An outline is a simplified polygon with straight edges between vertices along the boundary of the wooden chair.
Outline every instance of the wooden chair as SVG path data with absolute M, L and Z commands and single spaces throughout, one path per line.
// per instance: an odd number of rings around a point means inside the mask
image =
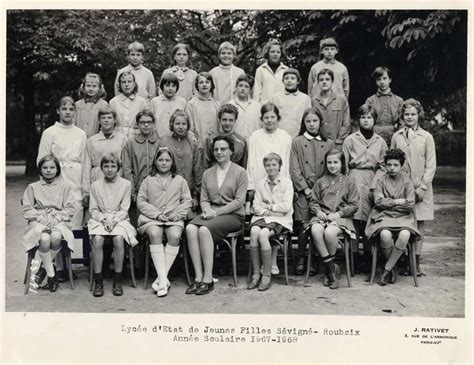
M 61 253 L 63 260 L 64 270 L 68 271 L 70 285 L 72 290 L 75 290 L 72 268 L 71 250 L 65 240 L 61 240 Z M 25 286 L 24 290 L 24 294 L 29 294 L 31 275 L 31 265 L 36 253 L 38 247 L 33 247 L 26 253 L 28 254 L 27 258 L 27 262 L 24 280 L 24 284 Z
M 134 266 L 134 259 L 133 250 L 132 246 L 131 246 L 125 242 L 124 244 L 126 253 L 128 253 L 129 258 L 130 274 L 132 281 L 132 285 L 135 289 L 137 286 L 135 277 Z M 92 247 L 93 245 L 93 241 L 94 240 L 90 239 L 91 248 L 90 253 L 89 275 L 89 282 L 90 288 L 89 288 L 92 293 L 93 290 L 94 281 L 93 278 L 93 251 Z M 125 257 L 124 259 L 124 266 L 125 264 Z M 106 237 L 106 241 L 107 239 L 109 237 Z M 104 244 L 106 243 L 105 241 Z
M 239 231 L 229 233 L 222 241 L 228 246 L 231 251 L 232 259 L 233 276 L 234 282 L 234 286 L 236 289 L 238 284 L 237 277 L 237 265 L 236 258 L 237 244 L 238 238 L 242 236 L 243 234 L 243 230 L 239 230 Z
M 287 231 L 282 233 L 278 238 L 278 243 L 283 252 L 284 270 L 285 277 L 285 281 L 286 285 L 289 285 L 288 264 L 288 251 L 290 251 L 291 259 L 292 259 L 293 271 L 294 273 L 296 270 L 296 263 L 293 250 L 292 243 L 292 236 L 291 232 Z M 249 271 L 247 280 L 249 283 L 252 273 L 252 265 L 249 259 Z
M 346 271 L 346 275 L 348 287 L 352 287 L 351 279 L 354 275 L 354 261 L 352 249 L 352 244 L 349 235 L 343 232 L 342 234 L 338 236 L 338 245 L 343 248 L 345 259 Z M 311 254 L 313 243 L 310 237 L 310 242 L 308 250 L 307 263 L 306 276 L 305 274 L 304 284 L 307 284 L 309 276 L 311 261 Z
M 416 253 L 414 247 L 414 243 L 411 238 L 408 243 L 406 248 L 409 258 L 410 269 L 414 280 L 415 287 L 418 287 L 419 285 L 416 268 L 416 259 L 415 257 Z M 370 280 L 370 284 L 373 284 L 376 272 L 378 252 L 378 245 L 376 240 L 372 240 L 372 264 Z
M 188 260 L 188 253 L 187 246 L 185 241 L 186 239 L 184 229 L 181 237 L 181 241 L 180 248 L 183 254 L 183 258 L 185 270 L 186 279 L 189 286 L 193 284 L 192 283 L 189 271 Z M 145 234 L 141 239 L 145 245 L 145 266 L 144 287 L 145 291 L 148 287 L 149 270 L 150 252 L 150 246 L 148 238 Z

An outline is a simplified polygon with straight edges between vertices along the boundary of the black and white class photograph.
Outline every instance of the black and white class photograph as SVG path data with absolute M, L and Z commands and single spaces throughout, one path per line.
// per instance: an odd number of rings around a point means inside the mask
M 264 315 L 359 316 L 380 317 L 380 321 L 402 318 L 466 318 L 466 190 L 468 35 L 468 11 L 464 9 L 359 10 L 141 9 L 12 9 L 5 9 L 5 204 L 4 281 L 5 313 L 116 314 L 117 322 L 126 314 Z

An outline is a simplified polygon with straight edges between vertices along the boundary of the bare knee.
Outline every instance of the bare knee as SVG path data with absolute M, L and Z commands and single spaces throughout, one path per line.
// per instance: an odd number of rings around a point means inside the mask
M 395 244 L 396 248 L 400 250 L 405 250 L 406 247 L 409 241 L 411 234 L 408 230 L 403 230 L 399 232 L 398 238 Z
M 179 245 L 182 234 L 182 229 L 179 227 L 171 227 L 166 230 L 167 239 L 167 243 L 173 246 L 177 246 Z
M 105 237 L 96 235 L 96 237 L 95 235 L 92 241 L 93 243 L 93 249 L 97 249 L 102 250 L 103 248 L 104 242 L 104 238 Z
M 122 236 L 121 236 L 118 235 L 113 237 L 113 244 L 115 249 L 123 249 L 124 245 L 124 240 Z

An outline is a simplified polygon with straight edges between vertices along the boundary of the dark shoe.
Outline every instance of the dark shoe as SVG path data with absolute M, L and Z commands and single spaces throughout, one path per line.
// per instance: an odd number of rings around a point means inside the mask
M 95 279 L 95 283 L 93 291 L 93 296 L 96 297 L 102 297 L 104 293 L 103 288 L 103 281 L 100 279 Z
M 48 287 L 50 292 L 56 292 L 58 288 L 58 281 L 56 276 L 52 277 L 48 277 L 47 279 Z
M 379 285 L 383 286 L 387 285 L 390 281 L 390 279 L 391 271 L 385 270 L 384 271 L 381 275 L 378 282 Z
M 334 264 L 335 268 L 334 273 L 332 274 L 330 274 L 330 281 L 329 288 L 332 289 L 338 289 L 339 285 L 339 283 L 340 267 L 336 264 Z
M 121 279 L 122 276 L 121 273 L 114 273 L 113 290 L 113 295 L 116 296 L 121 296 L 123 295 L 123 291 Z
M 247 289 L 249 290 L 256 289 L 258 287 L 260 279 L 260 275 L 258 274 L 253 274 L 249 283 L 248 284 Z
M 265 275 L 261 277 L 260 283 L 258 287 L 258 291 L 265 291 L 269 289 L 271 285 L 271 276 L 265 276 Z
M 57 270 L 55 274 L 56 279 L 57 277 L 58 282 L 62 283 L 68 281 L 69 279 L 68 274 L 69 273 L 63 270 Z
M 187 288 L 185 292 L 187 294 L 196 294 L 197 289 L 201 283 L 202 282 L 198 282 L 194 281 L 192 285 Z
M 300 276 L 304 274 L 305 262 L 304 258 L 299 258 L 297 263 L 296 270 L 296 275 Z
M 46 270 L 41 266 L 35 276 L 35 283 L 39 285 L 43 282 L 46 276 Z
M 210 293 L 214 288 L 214 282 L 209 283 L 201 282 L 197 289 L 196 290 L 195 294 L 198 295 L 205 295 Z
M 325 274 L 323 280 L 323 284 L 326 288 L 327 287 L 331 284 L 331 279 L 329 275 L 330 274 Z
M 310 265 L 309 276 L 316 276 L 317 272 L 316 268 L 313 265 L 313 264 Z
M 390 272 L 390 278 L 389 280 L 390 284 L 395 284 L 397 280 L 397 269 L 395 266 Z

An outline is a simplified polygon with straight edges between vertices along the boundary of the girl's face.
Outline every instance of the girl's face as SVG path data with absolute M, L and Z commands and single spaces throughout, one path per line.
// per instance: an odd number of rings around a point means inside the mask
M 147 137 L 151 135 L 153 131 L 155 124 L 152 117 L 147 115 L 142 115 L 138 121 L 138 127 L 140 131 L 141 134 L 145 137 Z
M 250 91 L 251 89 L 249 83 L 245 81 L 241 81 L 237 84 L 236 91 L 237 97 L 239 97 L 241 99 L 248 99 L 250 95 Z
M 224 134 L 229 134 L 233 132 L 236 120 L 235 115 L 232 113 L 223 113 L 220 119 L 220 125 L 222 130 Z
M 272 45 L 269 50 L 268 54 L 269 62 L 272 63 L 276 63 L 280 62 L 281 56 L 282 55 L 281 51 L 280 46 L 276 45 Z
M 174 60 L 177 66 L 182 67 L 186 66 L 187 61 L 188 63 L 189 57 L 188 53 L 185 48 L 181 48 L 177 50 L 174 56 Z
M 338 51 L 337 47 L 333 46 L 325 46 L 322 51 L 324 59 L 328 61 L 330 61 L 334 60 L 335 56 L 337 55 Z
M 84 90 L 86 95 L 91 98 L 95 97 L 98 95 L 100 88 L 99 82 L 96 79 L 86 78 L 84 85 Z
M 197 87 L 199 93 L 202 95 L 206 96 L 210 94 L 211 90 L 211 85 L 212 87 L 211 81 L 202 76 L 199 76 Z
M 339 156 L 337 155 L 329 155 L 326 160 L 326 163 L 327 169 L 331 175 L 337 175 L 341 173 L 342 164 Z
M 115 121 L 114 117 L 112 113 L 108 114 L 102 114 L 99 119 L 100 127 L 101 125 L 101 130 L 105 135 L 110 134 L 111 134 L 115 126 Z
M 220 163 L 225 163 L 229 161 L 232 153 L 227 142 L 223 140 L 218 140 L 214 145 L 213 150 L 214 156 L 217 162 Z
M 314 113 L 310 113 L 305 117 L 304 124 L 305 122 L 305 127 L 308 132 L 316 136 L 319 132 L 320 124 L 321 122 L 318 116 Z
M 55 162 L 52 160 L 47 160 L 49 161 L 45 161 L 41 167 L 41 175 L 45 181 L 53 181 L 56 176 L 57 172 L 57 168 Z
M 268 111 L 261 117 L 262 121 L 263 127 L 266 131 L 271 132 L 275 131 L 277 128 L 278 122 L 278 118 L 277 114 L 273 111 Z
M 107 180 L 113 180 L 117 175 L 119 169 L 117 163 L 114 161 L 108 161 L 104 163 L 103 163 L 101 168 L 104 175 Z
M 364 129 L 365 130 L 372 130 L 375 122 L 374 117 L 369 113 L 365 114 L 364 114 L 359 117 L 359 122 L 360 128 Z
M 186 118 L 178 116 L 173 122 L 173 132 L 179 137 L 183 138 L 187 135 L 188 129 L 188 122 Z
M 267 161 L 266 162 L 264 166 L 264 167 L 267 174 L 270 179 L 274 179 L 279 174 L 280 168 L 278 161 L 274 159 L 271 160 Z
M 286 90 L 293 91 L 294 91 L 297 89 L 299 82 L 298 78 L 296 75 L 292 74 L 286 74 L 283 79 L 284 86 Z
M 131 50 L 128 55 L 128 59 L 130 63 L 133 67 L 136 67 L 143 63 L 143 53 L 139 51 Z
M 159 173 L 164 174 L 168 173 L 171 169 L 172 165 L 172 159 L 169 153 L 162 153 L 156 160 L 156 166 L 157 168 Z
M 388 90 L 390 87 L 391 81 L 392 81 L 390 77 L 388 76 L 387 72 L 384 72 L 382 76 L 378 77 L 376 80 L 376 85 L 379 90 L 383 92 Z
M 61 104 L 57 111 L 60 121 L 64 124 L 68 125 L 72 124 L 74 119 L 75 113 L 75 107 L 72 103 L 68 102 L 67 103 Z
M 401 164 L 399 160 L 395 159 L 388 159 L 385 165 L 389 175 L 392 176 L 394 176 L 400 173 L 401 169 Z
M 328 74 L 322 74 L 318 76 L 318 84 L 321 90 L 324 91 L 328 91 L 331 89 L 333 81 L 332 80 L 331 76 Z
M 175 83 L 171 82 L 168 82 L 163 85 L 163 93 L 166 98 L 170 99 L 174 97 L 177 91 L 177 87 Z
M 225 49 L 225 48 L 221 50 L 219 54 L 219 60 L 221 64 L 225 66 L 229 66 L 233 63 L 234 55 L 233 51 L 228 49 Z
M 406 126 L 410 128 L 416 127 L 418 124 L 418 112 L 416 108 L 412 106 L 409 107 L 404 109 L 403 117 L 403 121 L 404 121 Z
M 134 79 L 132 75 L 126 75 L 121 77 L 120 82 L 122 93 L 127 96 L 130 96 L 135 88 L 135 83 Z

